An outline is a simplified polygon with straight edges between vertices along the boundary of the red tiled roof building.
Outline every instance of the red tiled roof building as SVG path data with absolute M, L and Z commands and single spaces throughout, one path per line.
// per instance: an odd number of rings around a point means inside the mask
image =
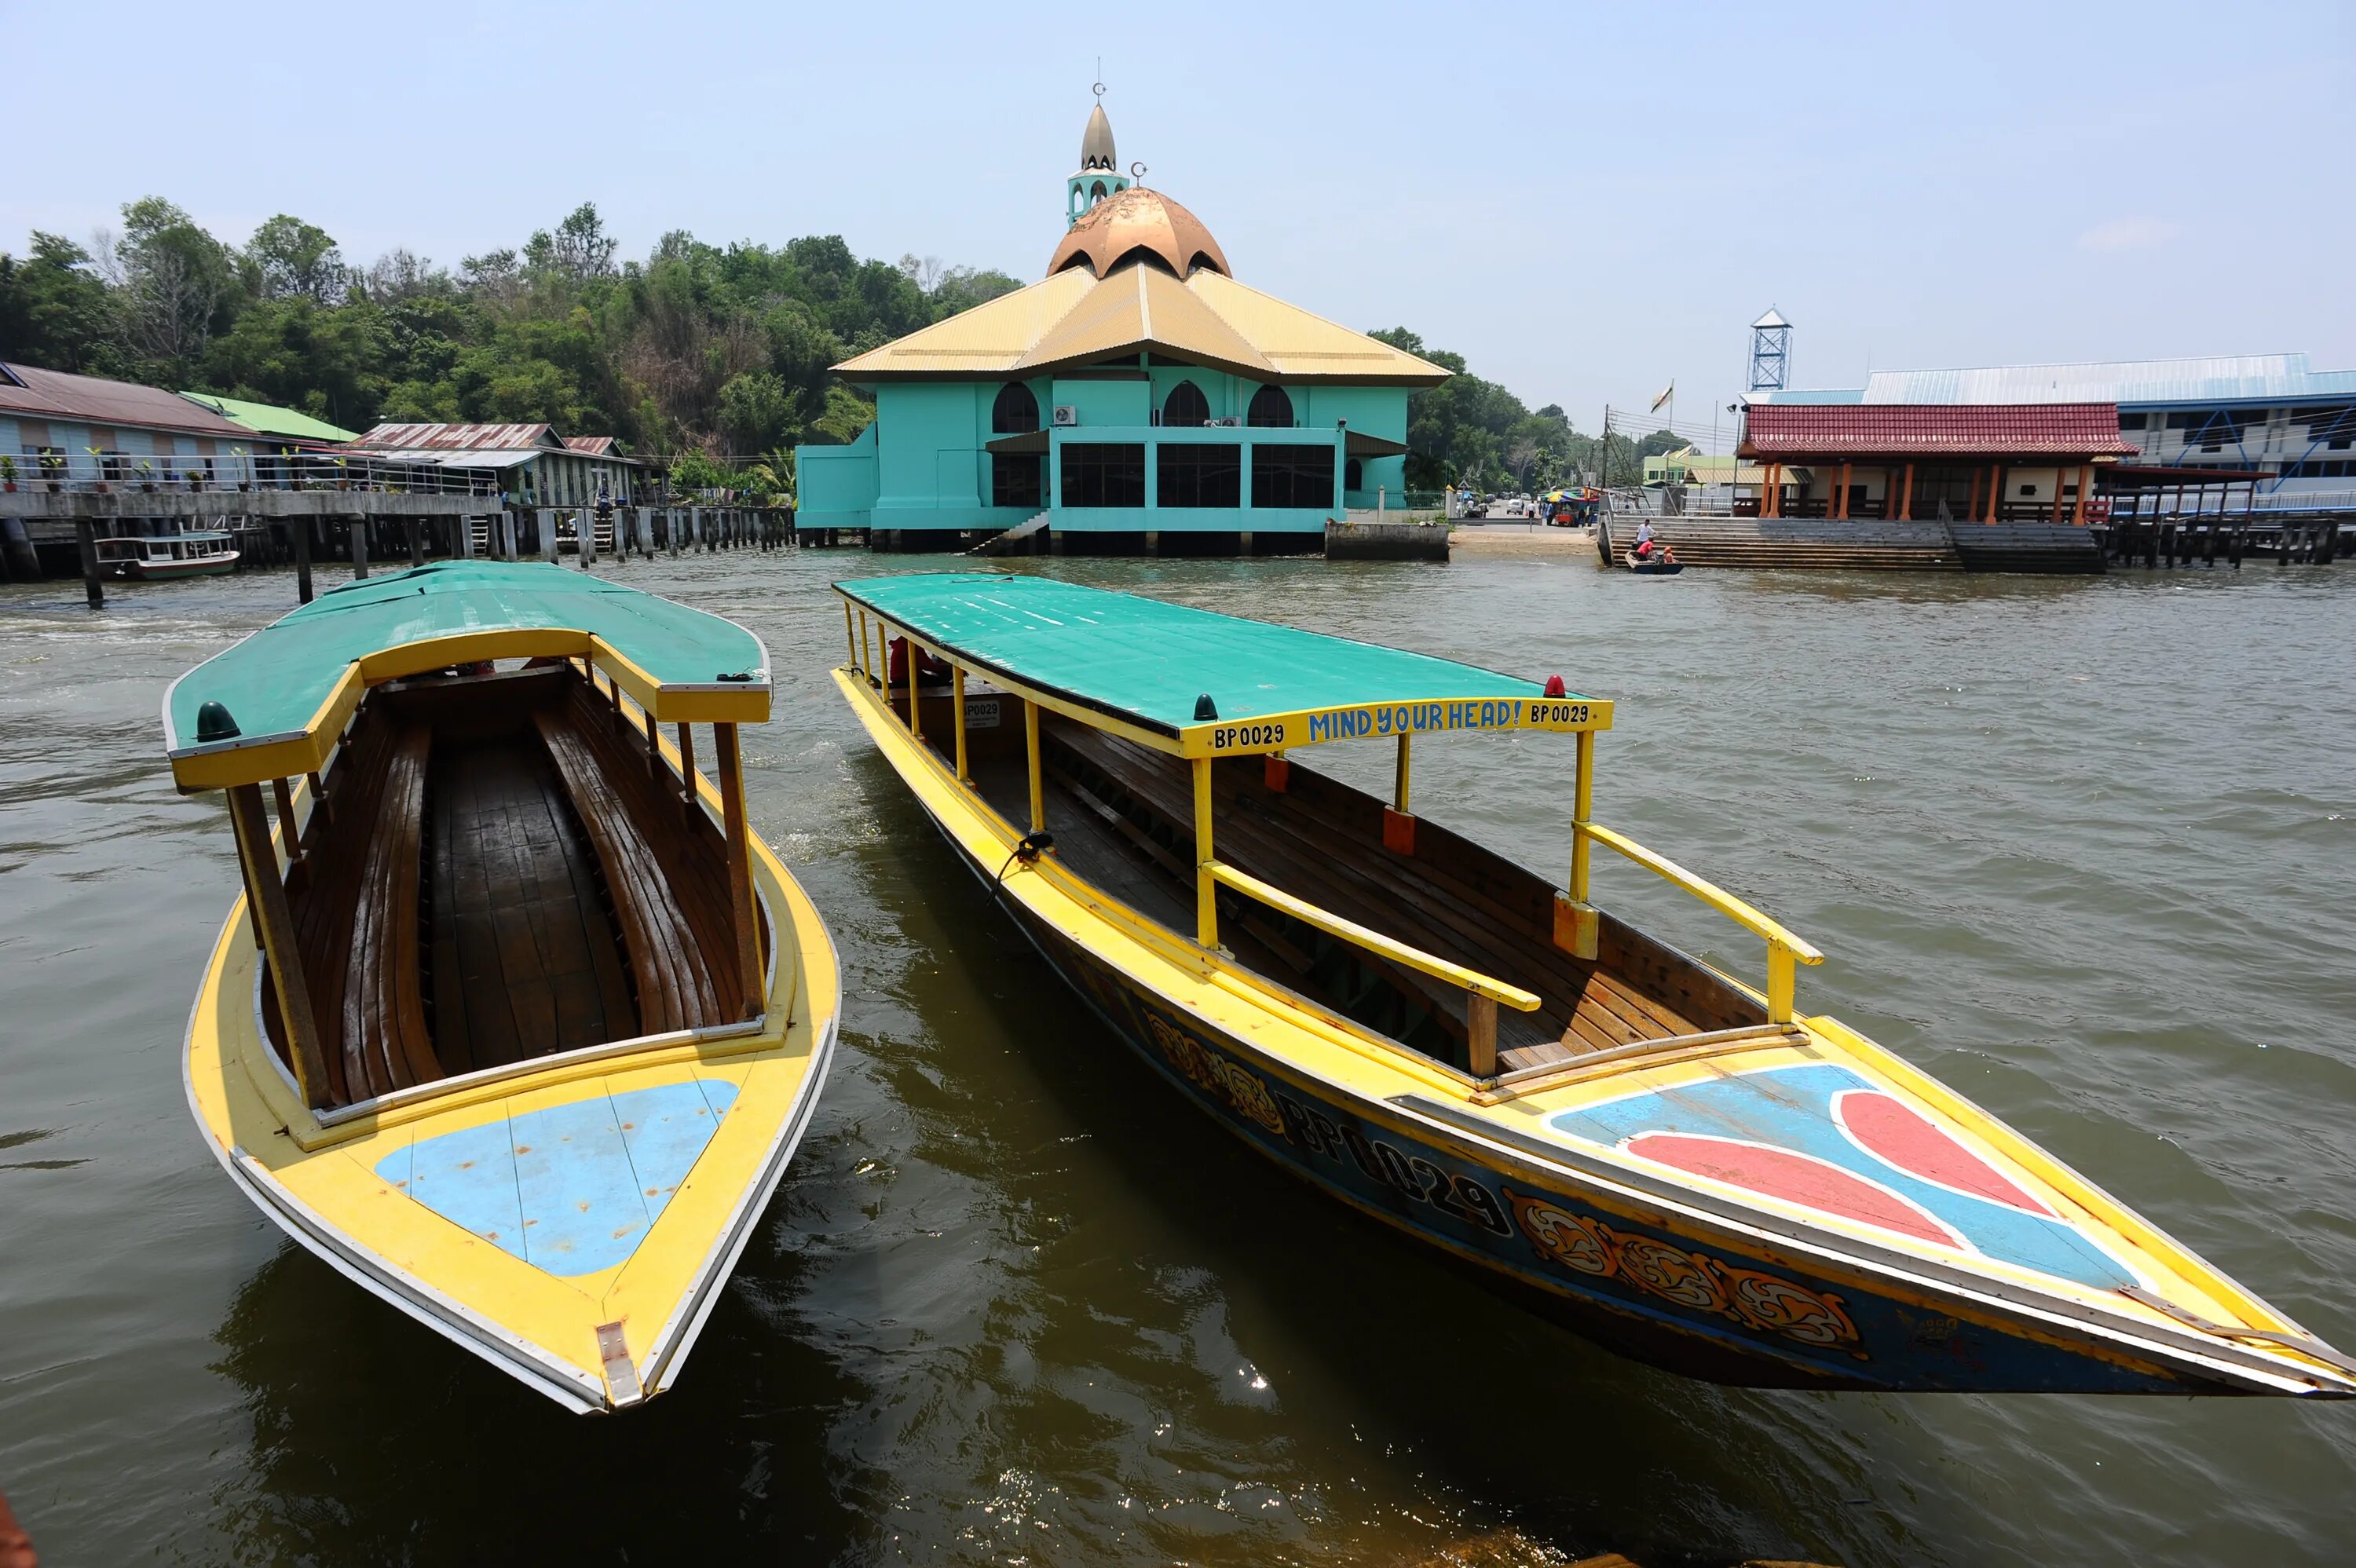
M 2107 403 L 1985 405 L 1807 404 L 1767 401 L 1748 407 L 1739 455 L 1768 468 L 1760 507 L 1764 517 L 1885 517 L 1898 519 L 1936 516 L 1942 505 L 1950 517 L 1985 521 L 2028 520 L 2082 523 L 2094 486 L 2095 465 L 2135 455 L 2138 450 L 2121 437 L 2115 405 Z

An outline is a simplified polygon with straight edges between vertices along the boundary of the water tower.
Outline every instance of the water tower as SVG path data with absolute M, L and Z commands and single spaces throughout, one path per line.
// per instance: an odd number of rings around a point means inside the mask
M 1750 391 L 1780 390 L 1786 389 L 1792 325 L 1772 308 L 1751 325 L 1751 343 L 1747 387 Z

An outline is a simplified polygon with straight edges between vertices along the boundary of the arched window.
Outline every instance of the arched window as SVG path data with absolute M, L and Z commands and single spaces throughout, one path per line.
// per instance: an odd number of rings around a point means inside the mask
M 1247 422 L 1248 426 L 1258 428 L 1291 428 L 1295 423 L 1291 400 L 1280 387 L 1269 384 L 1261 386 L 1252 398 L 1248 406 Z
M 1363 490 L 1363 468 L 1361 459 L 1350 458 L 1345 464 L 1344 488 L 1348 491 Z
M 1108 193 L 1105 181 L 1098 180 L 1093 183 L 1090 191 L 1091 205 L 1104 200 Z
M 1172 389 L 1163 405 L 1162 422 L 1165 426 L 1199 427 L 1207 423 L 1211 417 L 1208 402 L 1201 389 L 1191 379 L 1181 381 Z
M 1001 434 L 1033 432 L 1040 428 L 1039 406 L 1035 396 L 1026 385 L 1012 381 L 1002 387 L 992 404 L 991 425 L 993 433 Z

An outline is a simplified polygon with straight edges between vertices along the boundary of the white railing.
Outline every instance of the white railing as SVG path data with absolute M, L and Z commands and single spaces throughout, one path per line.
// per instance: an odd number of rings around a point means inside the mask
M 38 449 L 0 453 L 0 484 L 14 491 L 85 494 L 183 494 L 254 490 L 348 491 L 499 496 L 499 471 L 352 453 L 273 451 L 259 446 L 208 456 L 77 449 Z

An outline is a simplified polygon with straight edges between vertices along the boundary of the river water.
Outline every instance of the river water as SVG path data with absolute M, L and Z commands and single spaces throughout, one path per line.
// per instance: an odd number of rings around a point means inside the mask
M 814 1127 L 674 1393 L 617 1421 L 573 1418 L 362 1293 L 285 1239 L 231 1189 L 190 1125 L 177 1061 L 189 999 L 237 879 L 220 797 L 176 795 L 160 754 L 156 705 L 167 678 L 293 605 L 288 573 L 120 591 L 94 615 L 71 582 L 0 588 L 0 1482 L 53 1563 L 744 1560 L 830 1563 L 1544 1564 L 1606 1551 L 1691 1566 L 1760 1555 L 1851 1563 L 2327 1563 L 2356 1558 L 2356 1406 L 2254 1401 L 1799 1394 L 1719 1390 L 1627 1363 L 1536 1318 L 1283 1176 L 1130 1061 L 992 911 L 864 741 L 825 676 L 846 645 L 827 580 L 920 563 L 814 550 L 633 563 L 621 576 L 752 625 L 773 651 L 781 699 L 747 752 L 755 819 L 825 912 L 845 964 L 844 1048 Z M 1460 559 L 1454 565 L 1061 561 L 1029 568 L 1570 681 L 1621 703 L 1601 751 L 1597 814 L 1782 916 L 1832 955 L 1802 977 L 1803 1006 L 1837 1013 L 2005 1117 L 2330 1340 L 2356 1349 L 2356 572 L 2266 566 L 2067 580 L 1721 572 L 1637 581 L 1576 560 Z M 1418 749 L 1419 809 L 1542 868 L 1566 860 L 1568 739 L 1468 736 Z M 1599 866 L 1598 898 L 1720 965 L 1751 974 L 1757 947 L 1630 865 Z M 1379 789 L 1389 757 L 1375 745 L 1308 759 Z

